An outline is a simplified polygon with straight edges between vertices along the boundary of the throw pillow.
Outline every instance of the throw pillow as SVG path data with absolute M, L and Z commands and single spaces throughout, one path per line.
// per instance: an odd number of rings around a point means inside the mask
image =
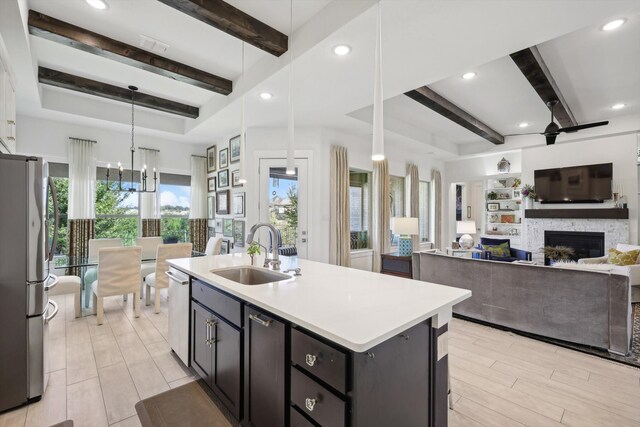
M 633 250 L 625 252 L 614 249 L 609 249 L 608 263 L 611 264 L 621 266 L 635 265 L 639 255 L 640 255 L 640 250 Z
M 482 249 L 491 253 L 492 257 L 510 257 L 511 255 L 509 242 L 506 242 L 499 245 L 488 245 L 482 244 Z

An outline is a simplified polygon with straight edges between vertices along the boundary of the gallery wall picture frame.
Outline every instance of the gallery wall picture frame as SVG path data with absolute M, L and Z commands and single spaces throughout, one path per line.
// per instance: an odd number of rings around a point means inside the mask
M 230 208 L 229 203 L 230 205 L 230 197 L 229 190 L 225 190 L 216 192 L 216 214 L 221 215 L 225 215 L 229 214 Z
M 207 203 L 208 211 L 207 209 L 208 214 L 207 218 L 212 221 L 215 217 L 215 208 L 214 210 L 215 204 L 215 198 L 212 196 L 208 196 L 207 200 L 208 204 Z
M 245 241 L 245 220 L 233 220 L 233 235 L 235 246 L 240 247 L 244 247 Z
M 228 240 L 222 240 L 220 255 L 225 255 L 230 253 L 230 241 Z
M 217 218 L 214 222 L 214 229 L 216 233 L 222 233 L 222 220 L 221 218 Z
M 207 165 L 207 171 L 208 173 L 215 172 L 216 170 L 216 150 L 217 146 L 215 145 L 211 145 L 213 146 L 208 147 L 206 151 Z
M 229 155 L 230 163 L 235 163 L 240 161 L 241 153 L 241 139 L 239 134 L 238 136 L 231 138 L 229 142 L 229 148 L 230 152 Z
M 241 192 L 239 193 L 235 193 L 233 196 L 233 214 L 234 216 L 243 217 L 245 216 L 245 192 Z
M 228 153 L 228 148 L 223 148 L 225 149 L 220 149 L 218 152 L 218 168 L 221 169 L 227 168 L 229 164 Z
M 243 184 L 240 183 L 240 172 L 239 170 L 235 170 L 231 172 L 231 179 L 232 187 L 243 187 Z
M 209 177 L 207 180 L 207 188 L 209 193 L 215 192 L 217 188 L 216 187 L 216 177 Z
M 500 204 L 498 203 L 487 203 L 487 211 L 496 211 L 500 210 Z
M 215 237 L 216 233 L 215 228 L 213 227 L 208 227 L 208 238 Z
M 223 236 L 228 237 L 233 237 L 233 219 L 229 218 L 223 218 Z
M 230 170 L 226 169 L 224 170 L 220 170 L 218 173 L 218 177 L 217 184 L 219 188 L 224 188 L 229 186 L 229 171 Z

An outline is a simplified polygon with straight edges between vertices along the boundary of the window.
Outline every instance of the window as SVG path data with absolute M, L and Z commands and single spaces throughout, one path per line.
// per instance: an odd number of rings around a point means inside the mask
M 350 206 L 350 249 L 362 249 L 369 248 L 369 232 L 371 197 L 370 174 L 365 172 L 350 171 L 350 182 L 349 186 Z
M 118 191 L 112 191 L 118 188 L 118 182 L 109 181 L 108 186 L 105 180 L 106 169 L 102 168 L 98 168 L 97 172 L 96 191 L 96 215 L 95 238 L 118 238 L 122 239 L 125 246 L 130 246 L 135 244 L 136 237 L 138 236 L 139 210 L 139 198 L 138 193 L 134 192 Z M 123 171 L 123 178 L 122 189 L 131 187 L 130 176 L 130 172 Z M 139 174 L 136 170 L 134 174 L 134 180 L 133 187 L 137 189 L 139 185 Z
M 269 222 L 275 226 L 281 232 L 282 242 L 282 246 L 296 246 L 298 223 L 298 171 L 296 167 L 296 175 L 287 175 L 284 168 L 271 167 L 269 170 Z
M 169 174 L 162 174 L 160 188 L 159 186 L 160 196 L 161 233 L 165 243 L 189 242 L 189 228 L 190 198 L 190 177 L 188 176 Z
M 405 185 L 405 178 L 403 177 L 390 176 L 390 214 L 391 218 L 398 217 L 404 217 L 405 197 L 404 199 Z M 398 238 L 399 236 L 395 235 L 391 231 L 391 245 L 393 246 L 397 245 Z
M 58 237 L 56 246 L 54 249 L 54 255 L 59 255 L 68 254 L 68 195 L 69 191 L 68 168 L 67 164 L 55 163 L 49 163 L 49 175 L 52 179 L 56 190 L 58 205 Z M 50 194 L 48 204 L 49 232 L 49 236 L 53 236 L 54 221 L 53 202 Z
M 430 188 L 430 183 L 425 181 L 420 181 L 419 184 L 419 242 L 425 242 L 429 241 L 429 227 Z

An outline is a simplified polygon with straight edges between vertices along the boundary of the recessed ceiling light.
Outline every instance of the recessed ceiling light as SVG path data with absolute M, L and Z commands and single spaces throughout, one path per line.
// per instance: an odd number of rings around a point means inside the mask
M 611 106 L 611 109 L 616 110 L 618 110 L 624 108 L 626 105 L 623 103 L 618 103 Z
M 621 18 L 609 22 L 600 28 L 604 31 L 611 31 L 616 29 L 623 25 L 626 21 L 626 19 L 622 18 Z
M 351 50 L 351 47 L 347 45 L 336 45 L 333 50 L 335 54 L 339 56 L 343 56 L 349 54 Z
M 271 99 L 273 95 L 271 93 L 267 92 L 263 92 L 259 95 L 261 99 L 265 100 L 269 100 Z
M 519 123 L 518 127 L 521 128 L 525 128 L 529 126 L 529 123 L 525 122 L 520 122 L 522 123 Z
M 462 75 L 463 80 L 464 79 L 467 80 L 474 79 L 472 78 L 476 77 L 477 73 L 473 72 L 468 72 Z
M 107 7 L 107 3 L 103 0 L 86 0 L 87 3 L 91 6 L 97 9 L 102 10 L 106 9 Z

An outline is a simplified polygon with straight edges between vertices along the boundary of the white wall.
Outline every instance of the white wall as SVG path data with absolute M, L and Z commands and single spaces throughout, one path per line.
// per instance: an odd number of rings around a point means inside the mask
M 534 170 L 540 169 L 613 162 L 613 179 L 615 184 L 621 184 L 629 206 L 630 224 L 630 242 L 636 245 L 638 241 L 638 178 L 637 155 L 638 146 L 636 134 L 623 134 L 625 135 L 606 136 L 591 140 L 522 149 L 522 181 L 526 184 L 534 184 Z M 554 204 L 552 208 L 597 208 L 612 207 L 612 202 L 606 202 L 602 204 Z
M 98 164 L 105 167 L 108 162 L 114 165 L 119 161 L 127 168 L 130 163 L 130 152 L 131 136 L 130 132 L 122 132 L 26 116 L 19 116 L 17 120 L 17 154 L 39 155 L 49 161 L 60 162 L 67 162 L 67 143 L 69 137 L 96 140 Z M 190 175 L 190 156 L 193 154 L 205 156 L 206 145 L 192 144 L 162 139 L 146 135 L 136 134 L 135 139 L 136 147 L 159 149 L 159 171 L 163 172 Z

